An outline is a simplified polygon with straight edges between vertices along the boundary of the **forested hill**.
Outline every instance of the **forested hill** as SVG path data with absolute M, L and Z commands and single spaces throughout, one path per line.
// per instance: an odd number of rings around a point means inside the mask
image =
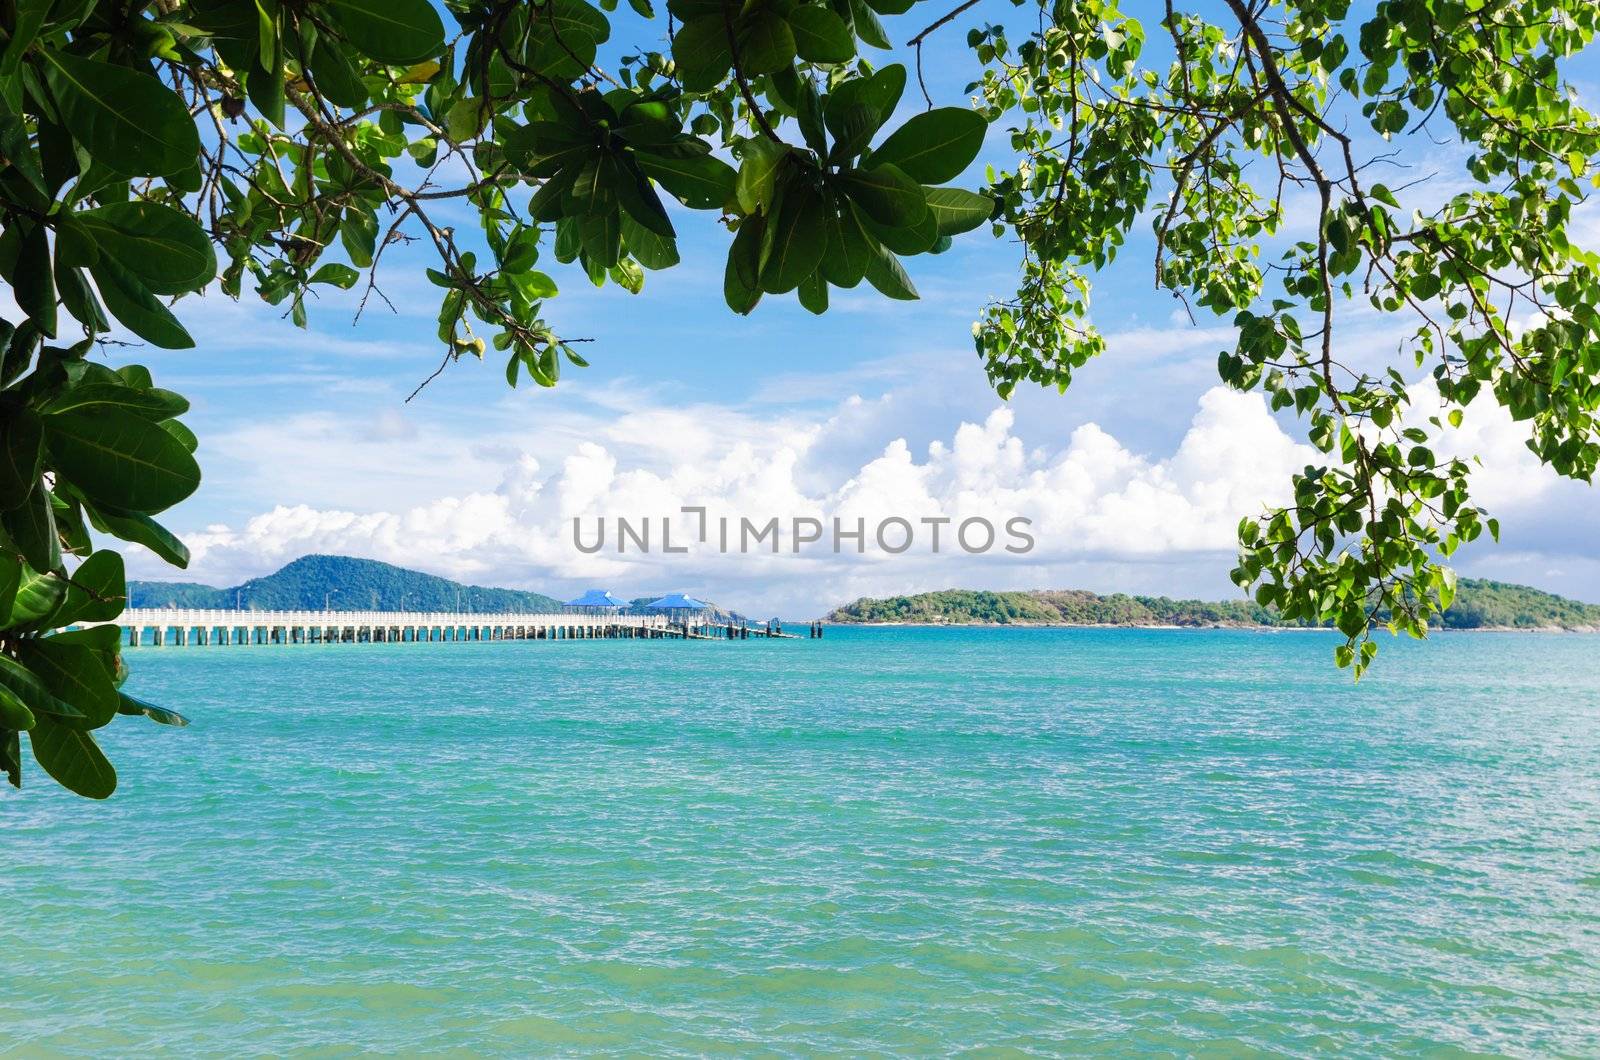
M 986 591 L 951 590 L 880 599 L 862 598 L 830 613 L 829 622 L 849 623 L 1097 625 L 1282 626 L 1275 612 L 1245 600 L 1215 602 L 1120 594 L 1105 595 L 1079 590 L 994 592 Z M 1461 579 L 1453 606 L 1444 615 L 1443 627 L 1454 629 L 1508 628 L 1600 629 L 1600 606 L 1586 604 L 1524 586 L 1481 579 Z
M 535 592 L 470 585 L 376 561 L 331 555 L 309 555 L 293 561 L 275 573 L 231 587 L 219 588 L 192 583 L 136 581 L 128 582 L 129 607 L 245 608 L 262 610 L 321 609 L 326 605 L 339 610 L 361 609 L 435 611 L 492 612 L 539 612 L 559 609 L 560 604 L 551 597 Z

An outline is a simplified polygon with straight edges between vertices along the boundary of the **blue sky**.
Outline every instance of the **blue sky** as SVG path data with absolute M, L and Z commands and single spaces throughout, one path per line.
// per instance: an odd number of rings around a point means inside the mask
M 1139 222 L 1119 262 L 1096 280 L 1094 314 L 1110 345 L 1066 395 L 1026 388 L 1004 404 L 986 387 L 969 328 L 987 301 L 1014 290 L 1018 250 L 979 231 L 948 252 L 906 262 L 923 300 L 891 303 L 866 287 L 836 295 L 829 314 L 813 318 L 789 298 L 767 298 L 748 319 L 725 310 L 720 287 L 728 237 L 708 214 L 679 213 L 683 265 L 649 275 L 642 295 L 591 287 L 577 269 L 543 261 L 563 290 L 547 312 L 561 333 L 593 339 L 582 348 L 592 367 L 568 370 L 557 390 L 506 389 L 500 358 L 454 364 L 408 405 L 403 398 L 435 368 L 442 353 L 432 334 L 438 294 L 421 275 L 422 249 L 391 250 L 379 284 L 398 312 L 375 303 L 354 326 L 355 293 L 323 295 L 303 332 L 249 294 L 238 304 L 214 294 L 179 307 L 199 346 L 186 352 L 139 351 L 160 382 L 191 397 L 206 479 L 199 493 L 165 519 L 192 543 L 197 560 L 188 574 L 135 554 L 136 574 L 224 583 L 267 572 L 304 551 L 344 551 L 483 582 L 564 592 L 598 584 L 627 595 L 680 588 L 755 612 L 816 614 L 855 595 L 964 587 L 1068 587 L 1230 597 L 1231 525 L 1285 488 L 1289 472 L 1308 458 L 1297 423 L 1268 416 L 1257 398 L 1216 392 L 1215 355 L 1234 341 L 1224 321 L 1189 318 L 1152 284 L 1149 225 Z M 672 515 L 683 502 L 760 520 L 811 514 L 1024 514 L 1037 521 L 1040 543 L 1033 555 L 763 555 L 584 556 L 571 546 L 570 517 Z M 1520 449 L 1517 425 L 1475 408 L 1459 441 L 1488 461 L 1485 495 L 1505 524 L 1505 545 L 1473 548 L 1460 565 L 1464 572 L 1512 578 L 1600 601 L 1592 490 L 1545 476 Z M 987 12 L 981 7 L 950 26 L 924 54 L 935 102 L 957 106 L 977 68 L 961 39 Z M 1359 357 L 1387 354 L 1400 334 L 1395 324 L 1358 312 L 1342 338 Z M 1446 188 L 1461 153 L 1424 142 L 1402 160 Z M 918 12 L 890 21 L 891 36 L 903 40 L 933 16 Z M 1004 133 L 992 133 L 986 158 L 1004 159 Z M 1600 220 L 1588 214 L 1581 229 L 1599 244 Z M 1575 72 L 1582 87 L 1595 65 L 1588 56 Z M 990 17 L 1008 17 L 1011 5 L 991 2 Z M 982 158 L 963 183 L 980 184 Z

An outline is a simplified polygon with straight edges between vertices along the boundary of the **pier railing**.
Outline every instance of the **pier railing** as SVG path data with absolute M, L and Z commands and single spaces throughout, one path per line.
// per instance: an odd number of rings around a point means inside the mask
M 530 613 L 485 614 L 450 612 L 306 610 L 284 611 L 129 608 L 111 622 L 82 624 L 121 626 L 128 644 L 311 644 L 318 643 L 449 642 L 530 639 L 653 638 L 681 636 L 680 628 L 661 615 Z

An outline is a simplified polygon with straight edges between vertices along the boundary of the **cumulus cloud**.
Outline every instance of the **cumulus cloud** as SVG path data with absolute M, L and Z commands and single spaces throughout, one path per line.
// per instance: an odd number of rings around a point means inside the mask
M 394 510 L 353 511 L 305 504 L 279 505 L 236 525 L 213 525 L 185 535 L 195 557 L 190 576 L 219 583 L 258 574 L 307 552 L 343 552 L 413 566 L 460 578 L 560 591 L 598 582 L 628 593 L 684 587 L 749 610 L 812 614 L 855 594 L 961 586 L 1065 585 L 1060 579 L 1132 565 L 1190 564 L 1212 570 L 1207 585 L 1220 584 L 1238 518 L 1284 497 L 1291 473 L 1316 455 L 1284 432 L 1259 398 L 1218 388 L 1205 392 L 1175 450 L 1159 458 L 1135 453 L 1095 423 L 1080 425 L 1061 438 L 1018 436 L 1013 410 L 1001 407 L 918 449 L 901 437 L 881 435 L 876 454 L 853 467 L 839 467 L 827 441 L 830 428 L 847 419 L 858 436 L 876 428 L 859 399 L 809 419 L 708 418 L 661 407 L 630 410 L 547 465 L 524 451 L 501 465 L 498 483 Z M 617 519 L 650 526 L 651 550 L 618 549 Z M 776 517 L 780 532 L 740 554 L 742 520 L 760 529 Z M 813 519 L 825 529 L 820 542 L 795 544 L 796 519 Z M 574 519 L 584 544 L 592 547 L 600 525 L 607 527 L 604 548 L 589 555 L 575 545 Z M 977 518 L 996 528 L 992 545 L 979 525 L 958 540 L 959 525 Z M 1034 547 L 1021 555 L 1022 531 L 1006 533 L 1013 519 L 1024 519 Z M 891 518 L 906 521 L 911 533 L 896 526 L 880 544 L 874 530 Z M 703 542 L 697 515 L 682 513 L 685 507 L 706 509 Z M 139 573 L 158 573 L 146 557 L 134 561 Z M 663 520 L 673 546 L 687 552 L 664 553 Z M 846 531 L 835 550 L 834 520 Z

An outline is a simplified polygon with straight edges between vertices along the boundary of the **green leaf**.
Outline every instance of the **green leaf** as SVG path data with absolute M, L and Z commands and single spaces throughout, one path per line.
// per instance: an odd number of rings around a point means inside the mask
M 570 263 L 575 260 L 581 248 L 581 236 L 577 219 L 562 216 L 556 223 L 556 236 L 554 251 L 558 261 L 562 263 Z
M 321 6 L 344 34 L 348 42 L 364 55 L 388 64 L 409 65 L 432 57 L 442 49 L 444 42 L 444 27 L 438 14 L 428 0 L 339 0 Z
M 7 729 L 23 731 L 31 729 L 35 723 L 35 716 L 22 700 L 6 686 L 0 684 L 0 730 Z
M 347 210 L 339 226 L 340 241 L 353 265 L 358 268 L 368 268 L 372 264 L 378 232 L 378 223 L 375 215 L 360 208 Z
M 86 382 L 70 388 L 44 405 L 42 411 L 47 414 L 94 406 L 113 406 L 133 411 L 148 419 L 159 420 L 183 414 L 189 409 L 189 402 L 178 394 L 159 388 L 138 388 L 107 382 Z
M 158 425 L 129 412 L 109 406 L 92 410 L 77 410 L 45 416 L 46 448 L 52 464 L 93 503 L 139 512 L 154 513 L 171 506 L 191 495 L 201 481 L 197 463 L 181 442 Z
M 536 220 L 552 223 L 561 219 L 565 212 L 563 201 L 571 190 L 584 166 L 580 164 L 570 164 L 548 177 L 529 201 L 528 213 Z
M 53 192 L 42 170 L 40 153 L 33 143 L 32 132 L 19 116 L 13 113 L 5 113 L 5 108 L 0 106 L 0 150 L 15 167 L 22 181 L 15 190 L 21 200 L 33 199 L 32 207 L 40 210 L 47 209 Z M 7 83 L 0 79 L 0 95 Z M 20 86 L 20 77 L 9 83 Z M 20 100 L 11 105 L 20 108 Z
M 587 73 L 595 60 L 598 46 L 610 37 L 609 22 L 602 13 L 583 0 L 547 0 L 536 8 L 529 5 L 530 19 L 525 64 L 538 73 L 549 77 L 571 80 Z
M 268 23 L 273 26 L 271 48 L 260 52 L 258 67 L 249 72 L 245 82 L 247 97 L 267 120 L 280 129 L 284 129 L 286 125 L 286 98 L 283 74 L 285 57 L 282 38 L 276 33 L 276 23 Z
M 122 633 L 120 626 L 110 624 L 105 624 L 53 633 L 46 639 L 65 644 L 73 644 L 92 648 L 106 655 L 115 655 L 120 652 Z
M 673 59 L 679 79 L 685 90 L 692 92 L 707 92 L 727 77 L 732 67 L 732 53 L 723 16 L 720 12 L 692 18 L 679 29 L 674 38 L 672 48 Z
M 624 215 L 622 219 L 622 234 L 626 248 L 643 267 L 653 270 L 669 268 L 679 263 L 680 259 L 675 240 L 666 238 L 646 229 L 628 216 Z
M 866 43 L 880 49 L 890 49 L 892 45 L 881 23 L 876 16 L 872 8 L 862 0 L 848 0 L 856 34 Z
M 673 105 L 660 100 L 646 99 L 622 104 L 617 129 L 630 145 L 642 145 L 661 144 L 678 138 L 682 133 L 682 124 Z
M 90 266 L 99 259 L 100 250 L 92 233 L 78 224 L 75 216 L 70 213 L 64 213 L 57 217 L 55 228 L 55 256 L 57 272 L 62 272 L 65 268 Z
M 865 165 L 871 166 L 894 165 L 915 180 L 925 184 L 942 184 L 957 177 L 976 157 L 982 146 L 987 125 L 982 116 L 974 111 L 961 108 L 939 108 L 913 116 L 867 157 Z
M 123 176 L 166 176 L 178 173 L 193 164 L 201 148 L 196 127 L 180 97 L 151 74 L 79 57 L 52 47 L 38 52 L 45 66 L 45 77 L 63 124 L 96 163 Z M 405 0 L 425 6 L 427 0 Z
M 140 199 L 102 206 L 74 215 L 76 225 L 85 230 L 99 251 L 111 255 L 155 295 L 176 295 L 201 290 L 216 276 L 217 264 L 212 241 L 190 215 L 169 206 Z
M 729 307 L 741 315 L 750 313 L 763 295 L 759 285 L 760 257 L 764 227 L 759 218 L 747 218 L 740 226 L 730 247 L 724 277 L 724 297 Z
M 864 107 L 870 126 L 865 131 L 862 147 L 893 113 L 903 93 L 906 82 L 905 66 L 894 64 L 886 66 L 869 76 L 857 76 L 844 81 L 829 94 L 824 106 L 824 120 L 829 131 L 839 142 L 861 133 L 851 127 L 850 112 L 857 106 Z
M 194 341 L 172 313 L 131 273 L 109 257 L 104 256 L 90 269 L 107 308 L 118 321 L 139 337 L 165 349 L 193 349 Z
M 613 208 L 609 212 L 583 217 L 580 222 L 580 236 L 584 252 L 590 259 L 607 268 L 617 265 L 621 255 L 620 212 Z
M 827 141 L 822 98 L 813 79 L 808 77 L 801 81 L 797 78 L 796 119 L 806 145 L 820 156 L 827 152 Z
M 616 211 L 615 192 L 619 168 L 613 156 L 609 154 L 601 154 L 587 161 L 562 202 L 567 210 L 576 217 L 595 216 Z
M 78 176 L 87 163 L 73 148 L 71 138 L 65 129 L 51 120 L 40 118 L 37 128 L 37 145 L 40 163 L 45 179 L 45 189 L 48 196 L 53 199 L 68 181 Z
M 0 386 L 11 383 L 29 367 L 40 339 L 40 332 L 31 320 L 26 320 L 16 327 L 5 347 L 3 358 L 0 358 Z
M 70 728 L 50 718 L 41 716 L 28 734 L 35 759 L 46 772 L 65 788 L 84 797 L 99 799 L 109 798 L 116 786 L 116 772 L 88 732 Z
M 694 209 L 710 209 L 722 207 L 732 193 L 736 172 L 726 162 L 709 155 L 671 157 L 640 148 L 636 151 L 635 157 L 643 171 L 687 206 Z
M 67 595 L 67 583 L 52 572 L 39 572 L 25 567 L 21 572 L 9 619 L 12 628 L 28 628 L 56 612 Z
M 921 219 L 914 225 L 898 227 L 883 226 L 869 221 L 869 227 L 879 242 L 897 254 L 912 255 L 927 253 L 933 250 L 940 238 L 936 218 L 931 210 L 925 210 Z
M 110 330 L 110 324 L 96 297 L 84 269 L 72 267 L 63 268 L 59 263 L 60 233 L 64 230 L 58 228 L 58 261 L 56 272 L 58 291 L 61 301 L 71 315 L 88 329 L 98 333 Z
M 883 165 L 872 168 L 845 170 L 836 176 L 836 186 L 872 220 L 887 227 L 912 227 L 921 222 L 928 209 L 924 191 L 917 182 L 893 165 Z
M 22 236 L 16 266 L 14 291 L 18 306 L 44 335 L 54 337 L 57 331 L 57 299 L 51 255 L 45 225 L 37 224 L 28 227 Z
M 82 712 L 54 696 L 39 676 L 21 662 L 8 655 L 0 655 L 0 687 L 4 687 L 24 704 L 35 717 L 47 716 L 63 720 L 67 724 L 81 724 L 87 720 Z
M 757 137 L 745 142 L 734 189 L 740 206 L 747 213 L 763 212 L 771 205 L 776 175 L 780 166 L 790 153 L 789 145 L 776 143 L 765 137 Z
M 510 272 L 520 272 L 529 269 L 538 261 L 540 232 L 536 227 L 518 225 L 511 232 L 506 240 L 499 256 L 500 269 Z
M 444 126 L 451 140 L 458 142 L 464 142 L 475 138 L 483 129 L 490 115 L 486 109 L 483 100 L 472 97 L 465 97 L 455 101 L 449 108 L 445 115 Z
M 942 236 L 952 236 L 969 231 L 983 224 L 993 213 L 994 201 L 987 196 L 957 188 L 927 188 L 925 193 L 928 207 L 936 222 L 938 233 Z
M 868 260 L 865 277 L 872 286 L 889 298 L 900 300 L 915 300 L 920 297 L 895 255 L 885 248 L 880 247 Z
M 696 18 L 712 14 L 720 14 L 723 9 L 723 0 L 668 0 L 667 8 L 670 14 L 682 22 L 686 23 Z
M 40 463 L 42 456 L 42 423 L 34 411 L 25 407 L 0 415 L 0 509 L 13 509 L 20 506 L 39 485 Z
M 627 215 L 644 227 L 667 239 L 676 239 L 676 233 L 665 208 L 648 179 L 631 156 L 623 156 L 620 161 L 619 172 L 614 183 L 617 197 Z
M 185 716 L 169 709 L 157 706 L 123 693 L 119 693 L 120 698 L 119 713 L 130 715 L 143 715 L 158 723 L 178 727 L 186 727 L 191 723 Z
M 102 530 L 123 540 L 143 545 L 150 549 L 166 562 L 180 568 L 186 568 L 190 558 L 187 548 L 174 534 L 143 513 L 122 511 L 97 505 L 89 509 L 90 520 Z
M 104 548 L 94 551 L 70 576 L 66 605 L 57 619 L 64 624 L 78 622 L 110 622 L 119 616 L 125 608 L 127 595 L 124 561 L 118 552 Z
M 115 373 L 126 385 L 139 389 L 149 389 L 154 386 L 153 377 L 146 366 L 135 364 L 128 364 L 118 368 Z
M 636 262 L 624 256 L 619 261 L 617 265 L 609 268 L 608 274 L 612 281 L 629 292 L 635 294 L 642 292 L 645 282 L 645 270 Z
M 825 221 L 827 244 L 820 268 L 821 275 L 830 283 L 841 288 L 853 288 L 862 281 L 871 256 L 877 253 L 878 244 L 876 238 L 867 231 L 858 211 L 848 202 L 830 193 L 831 200 Z
M 766 257 L 760 273 L 760 286 L 763 291 L 776 294 L 793 290 L 818 268 L 826 245 L 824 208 L 820 196 L 807 186 L 791 184 L 785 194 L 776 216 L 770 225 Z
M 558 287 L 555 281 L 544 272 L 530 269 L 519 273 L 511 274 L 511 279 L 523 296 L 531 302 L 553 297 L 558 294 Z
M 93 545 L 83 515 L 80 502 L 53 491 L 50 496 L 53 517 L 55 521 L 62 552 L 85 557 L 93 551 Z
M 0 552 L 0 629 L 9 627 L 14 604 L 22 573 L 22 563 L 18 557 L 8 552 Z
M 24 504 L 16 508 L 0 513 L 0 523 L 29 565 L 38 570 L 53 570 L 61 564 L 60 542 L 49 492 L 41 485 L 29 493 Z
M 869 146 L 872 137 L 879 127 L 879 118 L 871 107 L 861 102 L 849 107 L 838 122 L 839 131 L 829 156 L 834 162 L 843 162 L 858 156 Z
M 814 273 L 799 285 L 798 292 L 799 301 L 804 308 L 816 315 L 823 315 L 828 307 L 828 285 L 819 273 Z
M 834 11 L 822 6 L 801 6 L 793 9 L 786 16 L 799 57 L 809 62 L 822 63 L 839 63 L 848 61 L 855 56 L 854 39 L 849 27 Z
M 322 265 L 310 276 L 308 283 L 319 283 L 331 285 L 344 290 L 349 290 L 359 281 L 359 273 L 353 268 L 342 263 L 330 262 Z
M 198 450 L 198 439 L 191 430 L 179 421 L 171 419 L 159 421 L 159 426 L 178 440 L 191 454 Z
M 110 722 L 117 712 L 118 694 L 99 652 L 83 645 L 47 638 L 28 640 L 19 645 L 21 660 L 40 680 L 55 698 L 77 709 L 84 716 L 64 722 L 74 727 L 98 728 Z
M 4 771 L 10 783 L 15 787 L 20 789 L 22 781 L 20 742 L 20 732 L 12 731 L 8 733 L 0 733 L 0 770 Z
M 335 40 L 320 35 L 310 57 L 310 70 L 317 89 L 324 98 L 340 107 L 357 108 L 367 103 L 368 93 L 356 71 Z
M 10 79 L 16 75 L 26 50 L 34 41 L 52 6 L 52 0 L 18 0 L 14 5 L 14 22 L 8 27 L 10 39 L 0 59 L 0 78 Z
M 741 19 L 737 27 L 738 61 L 743 74 L 748 77 L 770 74 L 787 67 L 794 61 L 797 50 L 796 39 L 788 23 L 774 11 L 762 9 Z

